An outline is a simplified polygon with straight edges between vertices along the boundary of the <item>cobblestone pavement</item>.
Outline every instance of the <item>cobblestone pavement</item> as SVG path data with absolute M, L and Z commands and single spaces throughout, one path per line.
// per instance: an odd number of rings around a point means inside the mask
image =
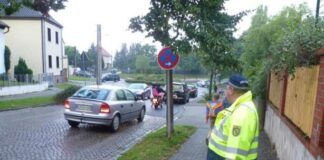
M 205 107 L 200 104 L 192 104 L 190 105 L 186 105 L 185 110 L 182 115 L 179 115 L 179 119 L 175 121 L 175 124 L 188 125 L 193 125 L 197 127 L 197 131 L 190 137 L 188 141 L 184 143 L 180 149 L 170 160 L 205 160 L 207 153 L 207 147 L 205 143 L 205 139 L 208 133 L 209 125 L 205 124 L 204 121 L 205 111 Z M 259 154 L 258 160 L 278 160 L 276 153 L 271 144 L 267 136 L 264 132 L 260 132 L 258 155 Z
M 116 159 L 116 157 L 132 146 L 148 133 L 159 128 L 165 124 L 165 119 L 156 117 L 145 116 L 143 123 L 139 123 L 135 120 L 122 125 L 120 129 L 117 133 L 112 133 L 105 127 L 81 124 L 79 128 L 74 129 L 69 127 L 63 116 L 63 107 L 58 105 L 53 106 L 36 108 L 30 108 L 13 111 L 0 112 L 0 160 L 79 160 L 105 160 Z

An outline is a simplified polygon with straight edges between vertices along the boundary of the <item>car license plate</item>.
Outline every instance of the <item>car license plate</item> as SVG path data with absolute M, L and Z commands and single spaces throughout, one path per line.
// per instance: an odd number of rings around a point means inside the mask
M 76 110 L 86 112 L 91 112 L 91 107 L 90 106 L 82 105 L 78 105 L 78 109 Z
M 176 99 L 179 97 L 177 95 L 173 95 L 173 98 Z

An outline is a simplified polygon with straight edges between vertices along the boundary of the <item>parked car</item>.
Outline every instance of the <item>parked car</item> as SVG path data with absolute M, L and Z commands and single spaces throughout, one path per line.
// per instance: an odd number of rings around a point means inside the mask
M 197 86 L 202 87 L 208 87 L 209 85 L 209 81 L 207 80 L 200 80 L 197 82 Z
M 88 86 L 84 87 L 79 90 L 72 96 L 65 100 L 64 105 L 65 109 L 64 116 L 68 123 L 72 127 L 77 127 L 81 123 L 105 125 L 110 127 L 111 131 L 116 132 L 119 128 L 119 124 L 130 120 L 137 119 L 140 123 L 143 119 L 145 114 L 145 104 L 143 100 L 138 100 L 136 96 L 129 90 L 125 88 L 118 87 L 112 86 L 100 85 L 102 86 Z
M 147 84 L 143 83 L 132 83 L 134 84 L 130 84 L 128 88 L 131 91 L 139 98 L 144 100 L 145 98 L 150 99 L 151 91 L 151 89 Z
M 189 102 L 189 90 L 187 84 L 183 83 L 175 82 L 173 84 L 173 100 L 176 102 L 180 102 L 184 104 L 188 102 Z
M 197 86 L 201 87 L 205 87 L 206 85 L 206 81 L 202 80 L 200 80 L 197 82 Z
M 197 87 L 194 85 L 188 85 L 189 92 L 189 96 L 192 98 L 193 98 L 197 97 L 198 93 Z
M 120 81 L 120 76 L 118 74 L 112 73 L 108 73 L 110 74 L 106 74 L 106 75 L 102 77 L 102 82 L 108 81 L 112 81 L 117 82 L 115 81 Z

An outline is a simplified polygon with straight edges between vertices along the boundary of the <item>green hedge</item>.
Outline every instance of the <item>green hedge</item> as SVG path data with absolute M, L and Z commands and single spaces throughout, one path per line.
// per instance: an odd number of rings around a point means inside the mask
M 79 86 L 72 85 L 70 86 L 59 93 L 54 97 L 55 102 L 58 103 L 64 103 L 64 99 L 65 100 L 69 97 L 73 95 L 73 94 L 82 87 Z

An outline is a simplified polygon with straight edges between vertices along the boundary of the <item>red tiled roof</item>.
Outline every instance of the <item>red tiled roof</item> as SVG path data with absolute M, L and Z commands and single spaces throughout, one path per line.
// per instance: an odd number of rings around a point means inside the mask
M 112 57 L 112 55 L 107 51 L 103 48 L 102 49 L 102 56 L 108 57 Z

